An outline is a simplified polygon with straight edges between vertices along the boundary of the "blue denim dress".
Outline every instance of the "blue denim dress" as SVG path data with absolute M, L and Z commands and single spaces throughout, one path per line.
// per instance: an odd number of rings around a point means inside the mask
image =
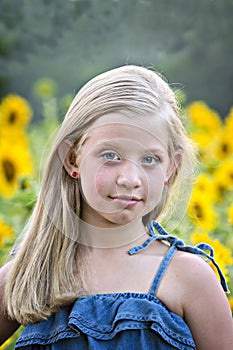
M 103 294 L 90 295 L 78 298 L 73 305 L 62 308 L 46 320 L 27 326 L 18 340 L 15 349 L 22 350 L 114 350 L 138 349 L 147 350 L 168 350 L 172 349 L 189 350 L 196 348 L 189 328 L 182 318 L 169 310 L 160 300 L 156 298 L 156 293 L 162 278 L 169 264 L 177 249 L 200 255 L 213 262 L 218 271 L 223 288 L 227 291 L 226 281 L 213 257 L 213 251 L 210 246 L 203 244 L 193 247 L 185 246 L 183 242 L 175 237 L 169 235 L 157 222 L 153 221 L 148 225 L 150 236 L 144 244 L 130 249 L 128 254 L 134 254 L 146 248 L 152 242 L 156 240 L 167 240 L 170 244 L 170 248 L 163 259 L 150 288 L 148 294 L 127 292 L 125 293 Z M 211 254 L 206 254 L 207 249 Z

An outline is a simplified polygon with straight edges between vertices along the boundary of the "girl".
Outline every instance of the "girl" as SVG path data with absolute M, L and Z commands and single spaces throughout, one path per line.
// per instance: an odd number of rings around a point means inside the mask
M 172 349 L 229 350 L 233 348 L 233 334 L 231 312 L 223 289 L 227 291 L 225 280 L 213 258 L 212 250 L 207 254 L 208 246 L 188 247 L 180 240 L 168 234 L 158 222 L 173 223 L 185 202 L 186 193 L 191 183 L 195 153 L 182 125 L 173 93 L 166 82 L 156 73 L 144 68 L 135 66 L 124 66 L 99 75 L 86 84 L 75 97 L 60 128 L 45 171 L 38 200 L 31 218 L 20 241 L 15 248 L 14 259 L 2 270 L 1 277 L 7 308 L 0 318 L 7 338 L 20 323 L 27 326 L 16 344 L 16 349 L 49 350 L 72 349 Z M 211 268 L 200 256 L 206 257 L 214 263 L 218 270 L 223 288 Z M 5 338 L 1 327 L 1 338 Z

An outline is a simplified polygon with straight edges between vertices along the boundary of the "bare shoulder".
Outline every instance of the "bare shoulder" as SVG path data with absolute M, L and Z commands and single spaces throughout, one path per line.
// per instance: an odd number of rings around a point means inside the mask
M 182 285 L 182 290 L 184 291 L 191 288 L 199 288 L 203 284 L 211 284 L 211 281 L 214 281 L 218 283 L 218 279 L 215 273 L 209 264 L 199 255 L 192 253 L 178 250 L 175 254 L 170 263 L 168 267 L 165 275 L 164 282 L 167 284 L 173 283 L 178 285 Z M 146 251 L 144 254 L 149 254 L 150 256 L 154 256 L 155 259 L 160 258 L 160 262 L 166 254 L 169 249 L 169 245 L 163 242 L 154 242 Z
M 183 303 L 189 304 L 191 301 L 193 304 L 193 298 L 197 298 L 200 299 L 200 296 L 207 296 L 209 292 L 213 293 L 214 291 L 220 296 L 226 296 L 221 285 L 218 277 L 208 262 L 199 255 L 181 251 L 177 251 L 175 255 L 171 264 L 171 272 L 178 280 L 178 282 L 181 286 Z
M 174 257 L 172 263 L 172 268 L 178 271 L 182 271 L 182 274 L 187 281 L 187 278 L 189 282 L 196 282 L 196 280 L 204 282 L 206 278 L 210 279 L 211 275 L 214 279 L 217 279 L 217 277 L 210 265 L 199 255 L 187 252 L 181 251 L 177 251 L 177 252 Z
M 183 313 L 183 317 L 189 326 L 197 345 L 198 349 L 212 350 L 217 349 L 231 349 L 233 345 L 233 328 L 231 312 L 227 298 L 220 283 L 219 279 L 209 264 L 200 256 L 190 253 L 179 251 L 175 255 L 171 265 L 171 272 L 177 276 L 176 286 L 179 284 L 178 293 L 178 297 Z M 216 328 L 218 331 L 216 335 Z

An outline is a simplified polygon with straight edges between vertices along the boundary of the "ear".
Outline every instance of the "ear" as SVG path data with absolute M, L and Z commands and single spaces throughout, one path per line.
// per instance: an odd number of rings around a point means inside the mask
M 74 152 L 73 144 L 70 141 L 66 140 L 65 140 L 59 145 L 58 150 L 58 154 L 63 166 L 67 172 L 71 177 L 77 177 L 77 175 L 75 176 L 71 175 L 77 173 L 78 175 L 78 168 L 76 164 L 76 156 Z
M 182 158 L 182 156 L 180 152 L 176 152 L 172 157 L 169 168 L 168 167 L 167 178 L 168 179 L 177 171 L 177 167 L 178 168 Z

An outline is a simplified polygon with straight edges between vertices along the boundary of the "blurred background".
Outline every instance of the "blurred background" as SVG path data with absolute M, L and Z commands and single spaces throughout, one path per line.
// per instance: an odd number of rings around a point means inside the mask
M 135 64 L 153 68 L 163 75 L 174 90 L 181 108 L 182 118 L 189 134 L 197 146 L 200 163 L 190 200 L 186 205 L 187 213 L 170 223 L 174 234 L 178 235 L 188 244 L 194 245 L 204 241 L 214 247 L 215 257 L 227 280 L 230 289 L 233 293 L 233 73 L 233 0 L 42 0 L 38 1 L 26 0 L 0 0 L 0 266 L 7 261 L 15 240 L 29 218 L 37 197 L 40 186 L 40 176 L 53 139 L 75 93 L 91 78 L 97 74 L 112 68 L 127 64 Z M 14 344 L 23 327 L 0 348 L 0 350 L 14 350 Z M 233 295 L 228 293 L 228 299 L 233 312 Z
M 0 0 L 0 97 L 12 91 L 22 94 L 34 104 L 36 103 L 32 91 L 32 85 L 41 77 L 50 77 L 56 81 L 59 96 L 76 91 L 91 77 L 105 70 L 124 64 L 136 64 L 155 67 L 159 71 L 171 82 L 184 89 L 188 101 L 203 99 L 224 117 L 232 103 L 233 69 L 233 0 L 161 0 L 49 0 L 34 1 L 28 0 Z M 39 117 L 36 112 L 34 118 Z

